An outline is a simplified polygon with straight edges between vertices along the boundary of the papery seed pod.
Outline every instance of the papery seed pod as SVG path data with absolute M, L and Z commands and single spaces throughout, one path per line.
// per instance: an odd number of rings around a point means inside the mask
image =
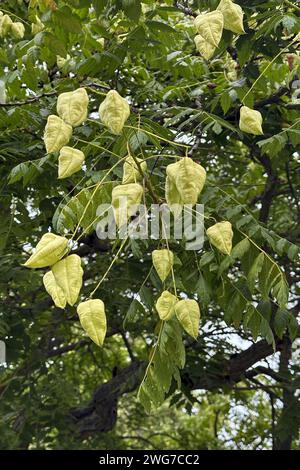
M 62 147 L 68 143 L 72 135 L 72 127 L 66 123 L 56 115 L 49 115 L 47 121 L 47 123 L 45 128 L 44 139 L 45 144 L 47 153 L 59 151 Z
M 58 308 L 60 308 L 64 309 L 66 305 L 67 301 L 63 291 L 57 283 L 56 284 L 55 278 L 52 271 L 48 271 L 43 277 L 43 283 L 46 290 L 49 295 L 51 296 L 54 303 Z
M 174 308 L 177 302 L 177 297 L 167 291 L 164 291 L 158 299 L 156 303 L 156 309 L 158 313 L 161 320 L 166 321 L 170 320 L 173 316 L 175 312 Z
M 84 88 L 79 88 L 74 91 L 68 92 L 63 93 L 58 96 L 57 105 L 57 112 L 60 117 L 68 124 L 74 127 L 79 126 L 82 122 L 86 120 L 87 116 L 88 106 L 89 100 L 87 92 Z
M 125 184 L 134 183 L 141 180 L 142 176 L 138 167 L 134 159 L 130 154 L 125 160 L 123 167 L 123 175 L 122 184 Z M 137 158 L 135 159 L 140 163 L 140 168 L 143 173 L 145 173 L 147 169 L 147 163 L 143 159 Z
M 24 36 L 25 32 L 25 28 L 22 22 L 13 22 L 11 26 L 11 33 L 14 38 L 18 39 L 22 39 Z
M 152 251 L 152 259 L 153 265 L 155 268 L 162 282 L 164 282 L 167 277 L 171 271 L 172 268 L 174 263 L 174 257 L 173 252 L 167 249 L 159 249 L 161 250 L 156 250 Z
M 208 41 L 210 44 L 216 48 L 218 46 L 222 36 L 224 20 L 221 11 L 216 10 L 211 12 L 203 14 L 198 15 L 194 20 L 194 24 L 198 32 L 204 40 Z
M 31 24 L 31 31 L 34 36 L 43 30 L 45 26 L 37 15 L 35 17 L 35 22 Z
M 227 54 L 226 57 L 226 62 L 225 66 L 226 70 L 226 75 L 228 79 L 228 80 L 233 81 L 237 80 L 238 76 L 237 72 L 238 66 L 237 62 L 231 58 L 230 54 Z
M 209 228 L 206 232 L 210 242 L 222 253 L 225 254 L 230 255 L 232 248 L 232 244 L 233 234 L 232 227 L 231 223 L 227 221 L 223 221 L 215 224 Z
M 130 114 L 130 108 L 127 100 L 121 97 L 118 92 L 114 90 L 110 90 L 107 95 L 103 102 L 100 104 L 99 111 L 100 118 L 103 124 L 107 126 L 111 133 L 118 135 L 122 132 L 124 125 Z
M 178 319 L 184 329 L 189 335 L 195 339 L 197 338 L 199 332 L 200 312 L 199 305 L 195 300 L 191 299 L 184 299 L 179 301 L 175 305 L 175 312 Z
M 166 201 L 170 210 L 171 210 L 175 217 L 179 217 L 180 213 L 181 215 L 183 203 L 179 193 L 175 184 L 170 177 L 166 177 L 165 189 L 165 193 Z
M 58 178 L 61 179 L 68 177 L 77 172 L 81 170 L 85 157 L 83 152 L 77 149 L 71 147 L 65 146 L 61 148 L 59 157 Z
M 232 0 L 221 0 L 220 4 L 218 5 L 217 10 L 220 10 L 222 12 L 224 19 L 224 29 L 230 30 L 234 33 L 239 34 L 244 34 L 243 19 L 243 11 L 240 5 L 233 3 Z
M 68 240 L 64 237 L 56 235 L 52 233 L 47 233 L 42 236 L 36 247 L 35 251 L 26 262 L 24 265 L 29 268 L 38 268 L 50 266 L 54 264 L 60 260 L 64 256 L 67 251 Z
M 216 47 L 203 38 L 200 34 L 199 34 L 195 36 L 194 41 L 197 49 L 200 54 L 207 60 L 209 60 L 213 55 L 216 49 Z
M 73 306 L 76 302 L 78 298 L 82 285 L 83 270 L 81 266 L 81 259 L 77 254 L 73 254 L 64 258 L 53 265 L 51 269 L 55 279 L 56 283 L 62 290 L 67 301 L 69 305 Z
M 62 57 L 58 55 L 56 56 L 56 60 L 57 66 L 59 70 L 63 69 L 64 66 L 70 58 L 70 56 L 71 55 L 67 54 L 66 58 Z
M 9 15 L 5 14 L 0 17 L 0 37 L 4 37 L 10 32 L 13 22 L 10 17 Z
M 171 181 L 175 186 L 180 197 L 182 204 L 196 204 L 198 197 L 204 186 L 206 178 L 206 172 L 204 168 L 200 165 L 194 162 L 191 158 L 187 157 L 182 157 L 178 162 L 168 165 L 166 169 L 167 175 Z
M 248 106 L 242 106 L 240 110 L 240 117 L 239 126 L 242 131 L 248 133 L 256 135 L 261 135 L 263 134 L 262 123 L 262 116 L 260 112 L 247 107 Z
M 112 193 L 112 205 L 114 213 L 115 220 L 118 227 L 123 226 L 128 220 L 132 216 L 136 213 L 136 206 L 140 204 L 142 198 L 143 192 L 143 187 L 137 183 L 132 183 L 124 185 L 119 185 L 113 188 Z
M 77 312 L 80 320 L 81 325 L 87 334 L 98 346 L 102 346 L 106 335 L 107 326 L 104 303 L 99 299 L 92 299 L 80 303 L 77 308 Z

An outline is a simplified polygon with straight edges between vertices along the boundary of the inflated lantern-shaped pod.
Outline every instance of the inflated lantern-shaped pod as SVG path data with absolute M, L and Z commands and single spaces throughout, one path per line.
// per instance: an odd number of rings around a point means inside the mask
M 25 32 L 25 28 L 22 22 L 13 22 L 11 26 L 11 33 L 14 38 L 18 39 L 22 39 L 24 36 Z
M 136 205 L 139 205 L 141 201 L 143 193 L 143 188 L 140 184 L 136 183 L 129 183 L 131 184 L 119 185 L 113 188 L 112 193 L 112 205 L 117 226 L 120 227 L 126 223 L 130 217 L 136 213 Z
M 197 338 L 199 330 L 200 315 L 200 311 L 198 303 L 192 299 L 184 299 L 177 302 L 174 307 L 176 315 L 180 323 L 187 333 L 195 339 Z
M 63 146 L 67 144 L 71 138 L 72 134 L 72 127 L 68 124 L 65 123 L 62 119 L 55 115 L 49 115 L 47 121 L 45 129 L 44 136 L 44 140 L 46 148 L 47 153 L 55 152 L 60 150 Z
M 170 320 L 174 315 L 175 313 L 175 309 L 174 309 L 177 302 L 177 297 L 167 291 L 164 291 L 158 299 L 156 303 L 156 309 L 158 313 L 161 320 L 166 321 Z
M 5 14 L 4 16 L 3 13 L 1 17 L 0 15 L 0 37 L 5 37 L 10 31 L 13 23 L 9 15 Z
M 40 268 L 50 266 L 57 262 L 66 254 L 67 250 L 68 240 L 64 237 L 56 235 L 52 233 L 45 233 L 42 237 L 38 243 L 33 254 L 29 258 L 24 265 L 29 268 Z
M 103 301 L 99 299 L 91 299 L 80 303 L 77 308 L 77 312 L 80 320 L 81 325 L 88 335 L 98 346 L 102 346 L 106 335 L 107 328 L 107 324 L 105 311 L 105 307 Z
M 52 272 L 54 276 L 56 284 L 58 285 L 63 292 L 65 297 L 68 304 L 72 306 L 76 303 L 82 286 L 83 270 L 81 266 L 81 259 L 77 254 L 73 254 L 66 257 L 59 261 L 54 265 L 52 267 Z
M 167 277 L 171 271 L 174 263 L 174 257 L 173 252 L 167 249 L 159 249 L 161 250 L 156 250 L 152 251 L 152 259 L 153 265 L 157 272 L 162 282 L 164 282 Z
M 172 191 L 174 195 L 174 203 L 178 203 L 185 204 L 196 204 L 198 197 L 204 186 L 206 178 L 206 171 L 202 166 L 196 163 L 190 157 L 183 157 L 178 162 L 168 165 L 166 169 L 168 180 L 168 199 L 170 199 Z
M 232 244 L 233 234 L 232 227 L 231 223 L 227 221 L 223 221 L 215 224 L 209 228 L 206 232 L 210 242 L 221 252 L 224 254 L 230 255 L 232 248 Z
M 81 170 L 85 157 L 83 152 L 77 149 L 71 147 L 65 146 L 61 148 L 59 157 L 58 178 L 61 179 L 68 177 L 77 172 Z
M 210 44 L 216 48 L 219 44 L 222 36 L 224 21 L 223 15 L 221 11 L 216 10 L 211 12 L 203 14 L 198 15 L 194 20 L 194 24 L 200 36 Z
M 46 290 L 49 295 L 51 296 L 54 303 L 56 307 L 64 309 L 66 305 L 67 301 L 63 291 L 60 287 L 56 282 L 55 278 L 52 271 L 48 271 L 43 277 L 43 283 Z
M 242 106 L 240 110 L 240 119 L 239 126 L 242 131 L 248 133 L 255 135 L 261 135 L 263 134 L 262 123 L 263 122 L 261 113 L 246 106 Z
M 209 60 L 213 55 L 216 49 L 216 47 L 212 44 L 207 41 L 199 34 L 195 36 L 194 41 L 197 49 L 200 54 L 207 60 Z
M 218 5 L 217 10 L 220 10 L 222 12 L 224 19 L 224 29 L 230 30 L 234 33 L 239 34 L 244 34 L 243 19 L 243 11 L 240 5 L 233 3 L 232 0 L 221 0 L 220 4 Z
M 114 90 L 110 90 L 107 95 L 103 102 L 100 104 L 99 111 L 100 118 L 103 124 L 107 126 L 111 133 L 118 135 L 122 132 L 124 125 L 130 114 L 130 108 L 127 100 L 121 97 L 118 92 Z
M 147 163 L 143 159 L 137 158 L 136 159 L 140 166 L 140 170 L 134 158 L 130 154 L 125 160 L 123 167 L 123 175 L 122 184 L 134 183 L 141 180 L 142 178 L 141 172 L 145 173 L 147 169 Z
M 69 92 L 62 93 L 58 96 L 57 105 L 57 113 L 65 122 L 73 127 L 79 126 L 82 122 L 86 120 L 87 116 L 89 99 L 86 90 L 83 88 L 77 88 L 79 89 Z

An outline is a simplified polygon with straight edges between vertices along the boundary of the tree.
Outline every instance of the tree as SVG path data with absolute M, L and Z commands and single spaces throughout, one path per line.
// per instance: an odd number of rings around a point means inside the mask
M 1 447 L 13 449 L 102 448 L 179 448 L 284 449 L 299 448 L 300 404 L 297 392 L 299 381 L 298 351 L 299 277 L 299 175 L 300 111 L 298 95 L 300 7 L 288 0 L 237 2 L 213 0 L 201 1 L 78 0 L 6 1 L 1 2 L 0 151 L 1 202 L 0 333 L 6 345 L 6 364 L 0 368 L 1 419 Z M 96 227 L 101 217 L 97 211 L 99 203 L 116 204 L 126 159 L 129 177 L 136 191 L 132 197 L 150 204 L 165 202 L 166 175 L 168 202 L 196 200 L 204 206 L 205 243 L 202 249 L 186 250 L 185 239 L 98 239 Z M 48 260 L 40 270 L 23 267 L 42 236 L 49 232 L 63 238 L 44 239 Z M 167 254 L 167 277 L 159 275 L 152 262 L 152 251 L 165 249 Z M 76 306 L 57 307 L 42 285 L 47 270 L 52 296 Z M 164 290 L 173 295 L 167 299 L 168 319 L 156 303 Z M 90 311 L 86 305 L 76 313 L 77 305 L 91 298 L 103 301 Z M 73 255 L 81 257 L 83 284 L 79 294 L 74 287 L 82 271 Z M 66 253 L 68 243 L 70 260 L 59 261 Z M 198 306 L 202 312 L 198 337 Z M 58 153 L 64 145 L 64 157 Z

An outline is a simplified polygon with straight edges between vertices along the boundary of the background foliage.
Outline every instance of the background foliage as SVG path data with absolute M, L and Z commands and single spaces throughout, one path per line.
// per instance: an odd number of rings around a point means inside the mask
M 0 336 L 7 344 L 7 365 L 0 368 L 0 446 L 4 449 L 130 449 L 135 448 L 154 449 L 280 449 L 299 448 L 300 404 L 298 397 L 299 379 L 299 271 L 300 165 L 298 149 L 300 142 L 299 59 L 296 36 L 300 30 L 300 7 L 294 2 L 280 0 L 243 2 L 245 35 L 237 36 L 225 30 L 219 48 L 209 62 L 201 58 L 195 48 L 193 18 L 197 13 L 216 9 L 218 1 L 71 0 L 13 1 L 1 1 L 1 10 L 26 26 L 23 39 L 0 38 L 0 179 L 1 183 L 0 272 Z M 152 185 L 159 198 L 164 199 L 165 168 L 175 156 L 187 154 L 206 168 L 209 177 L 200 201 L 205 204 L 205 216 L 232 222 L 234 230 L 234 248 L 231 256 L 222 256 L 205 241 L 204 249 L 194 254 L 172 240 L 170 246 L 176 254 L 175 277 L 179 292 L 198 299 L 202 315 L 199 339 L 195 341 L 183 334 L 174 320 L 164 340 L 170 367 L 174 367 L 174 354 L 184 343 L 187 361 L 181 372 L 181 388 L 172 380 L 170 391 L 161 397 L 164 368 L 157 365 L 157 389 L 151 399 L 155 409 L 148 415 L 135 396 L 148 360 L 150 345 L 155 343 L 155 328 L 158 318 L 153 306 L 163 286 L 151 269 L 151 251 L 157 247 L 158 241 L 129 241 L 97 293 L 105 301 L 108 317 L 108 337 L 100 350 L 83 333 L 74 308 L 56 309 L 42 287 L 42 271 L 30 271 L 21 266 L 30 250 L 50 227 L 57 233 L 72 232 L 92 194 L 90 189 L 114 166 L 103 190 L 95 194 L 81 227 L 81 238 L 74 251 L 84 258 L 85 282 L 83 296 L 93 288 L 107 269 L 120 245 L 98 240 L 91 226 L 99 201 L 110 201 L 112 185 L 122 177 L 122 166 L 116 163 L 127 154 L 127 141 L 137 156 L 146 158 Z M 47 116 L 54 113 L 58 94 L 84 86 L 90 97 L 89 120 L 75 130 L 71 143 L 86 154 L 86 170 L 66 180 L 57 180 L 57 154 L 46 154 L 42 138 Z M 99 122 L 97 111 L 108 89 L 115 89 L 131 103 L 132 114 L 121 137 L 112 136 Z M 238 128 L 239 108 L 246 93 L 245 104 L 262 112 L 264 135 L 257 137 L 242 133 Z M 39 17 L 44 29 L 32 33 L 31 26 Z

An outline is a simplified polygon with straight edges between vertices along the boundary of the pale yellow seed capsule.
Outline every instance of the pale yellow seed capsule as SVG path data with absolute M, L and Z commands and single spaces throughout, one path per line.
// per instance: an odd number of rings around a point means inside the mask
M 60 151 L 59 159 L 58 178 L 61 179 L 68 177 L 77 172 L 81 170 L 85 157 L 83 152 L 77 149 L 72 148 L 67 146 L 63 146 Z
M 13 22 L 10 17 L 10 16 L 6 14 L 0 17 L 0 37 L 4 37 L 10 32 Z
M 216 48 L 218 46 L 222 36 L 224 20 L 223 15 L 220 11 L 216 10 L 211 12 L 204 14 L 199 15 L 195 18 L 194 23 L 198 33 L 200 34 L 202 38 L 208 42 Z
M 243 19 L 243 11 L 240 5 L 234 3 L 230 0 L 221 0 L 220 4 L 218 5 L 217 10 L 220 10 L 222 12 L 224 19 L 224 28 L 233 32 L 237 34 L 244 34 Z
M 72 127 L 66 123 L 56 115 L 50 115 L 47 120 L 47 123 L 45 128 L 44 139 L 45 144 L 47 153 L 59 151 L 62 147 L 68 143 L 72 135 Z
M 158 299 L 156 303 L 156 309 L 158 313 L 161 320 L 166 321 L 167 321 L 173 317 L 175 313 L 175 310 L 174 310 L 177 300 L 176 296 L 167 291 L 164 291 Z
M 128 220 L 132 216 L 136 213 L 136 206 L 140 204 L 142 198 L 143 192 L 143 188 L 140 184 L 136 183 L 132 183 L 124 185 L 119 185 L 113 188 L 112 193 L 112 205 L 117 226 L 120 227 L 124 225 Z
M 200 54 L 207 60 L 209 60 L 213 55 L 216 49 L 216 47 L 203 38 L 200 34 L 199 34 L 195 36 L 194 41 L 197 49 Z
M 48 294 L 51 296 L 54 303 L 58 308 L 64 309 L 66 305 L 67 301 L 63 291 L 56 282 L 52 271 L 48 271 L 43 277 L 43 283 Z
M 56 235 L 52 233 L 47 233 L 42 236 L 36 247 L 35 251 L 26 262 L 24 265 L 29 268 L 40 268 L 50 266 L 54 264 L 62 258 L 65 254 L 67 250 L 68 240 L 64 237 Z
M 248 133 L 255 135 L 261 135 L 263 134 L 262 123 L 263 122 L 261 113 L 260 112 L 247 107 L 248 106 L 242 106 L 240 110 L 240 117 L 239 126 L 242 131 Z
M 25 32 L 25 28 L 22 22 L 16 22 L 11 25 L 11 32 L 13 37 L 17 39 L 22 39 L 24 36 Z
M 60 117 L 68 124 L 74 127 L 81 125 L 85 121 L 87 117 L 89 99 L 86 90 L 83 88 L 79 88 L 74 91 L 68 92 L 63 93 L 58 96 L 57 105 L 57 112 Z
M 189 335 L 195 339 L 197 338 L 199 331 L 200 315 L 200 311 L 198 303 L 192 299 L 184 299 L 179 301 L 175 305 L 175 312 L 178 319 L 182 326 Z
M 66 58 L 65 58 L 58 55 L 56 56 L 56 60 L 57 66 L 59 70 L 62 70 L 65 64 L 66 64 L 69 59 L 70 61 L 70 56 L 68 53 Z
M 80 303 L 77 308 L 77 312 L 80 320 L 81 325 L 87 334 L 98 346 L 102 346 L 106 335 L 107 326 L 104 303 L 99 299 L 92 299 Z
M 166 182 L 166 198 L 169 205 L 178 204 L 196 204 L 198 197 L 204 186 L 206 179 L 206 171 L 202 166 L 196 163 L 190 157 L 183 157 L 178 162 L 168 165 L 166 169 L 168 179 Z
M 77 254 L 73 254 L 66 257 L 56 263 L 52 267 L 52 272 L 54 276 L 56 283 L 62 291 L 69 305 L 73 306 L 77 300 L 82 286 L 83 270 L 81 266 L 81 259 Z
M 177 217 L 181 214 L 182 210 L 183 203 L 175 184 L 171 178 L 167 176 L 166 178 L 165 189 L 165 193 L 166 201 L 169 207 L 169 208 L 173 213 L 175 217 Z
M 139 181 L 143 178 L 142 177 L 141 173 L 133 157 L 129 155 L 125 160 L 123 167 L 123 175 L 122 184 L 134 183 Z M 143 159 L 137 158 L 136 160 L 139 162 L 142 173 L 145 173 L 147 169 L 147 165 L 146 161 L 143 161 Z
M 174 257 L 173 252 L 167 249 L 161 249 L 159 250 L 154 250 L 152 253 L 152 259 L 153 265 L 155 268 L 162 282 L 164 282 L 167 277 L 171 271 L 172 268 L 174 263 Z
M 232 227 L 231 223 L 227 221 L 223 221 L 215 224 L 207 230 L 207 235 L 211 243 L 223 254 L 230 255 L 232 248 L 232 244 L 233 234 Z
M 110 90 L 107 95 L 103 102 L 100 104 L 99 111 L 100 118 L 103 124 L 107 126 L 111 133 L 118 135 L 122 132 L 124 125 L 130 114 L 130 108 L 127 100 L 121 97 L 118 92 L 114 90 Z
M 38 16 L 36 14 L 35 18 L 35 22 L 31 24 L 31 31 L 34 36 L 43 30 L 45 26 L 44 25 Z

